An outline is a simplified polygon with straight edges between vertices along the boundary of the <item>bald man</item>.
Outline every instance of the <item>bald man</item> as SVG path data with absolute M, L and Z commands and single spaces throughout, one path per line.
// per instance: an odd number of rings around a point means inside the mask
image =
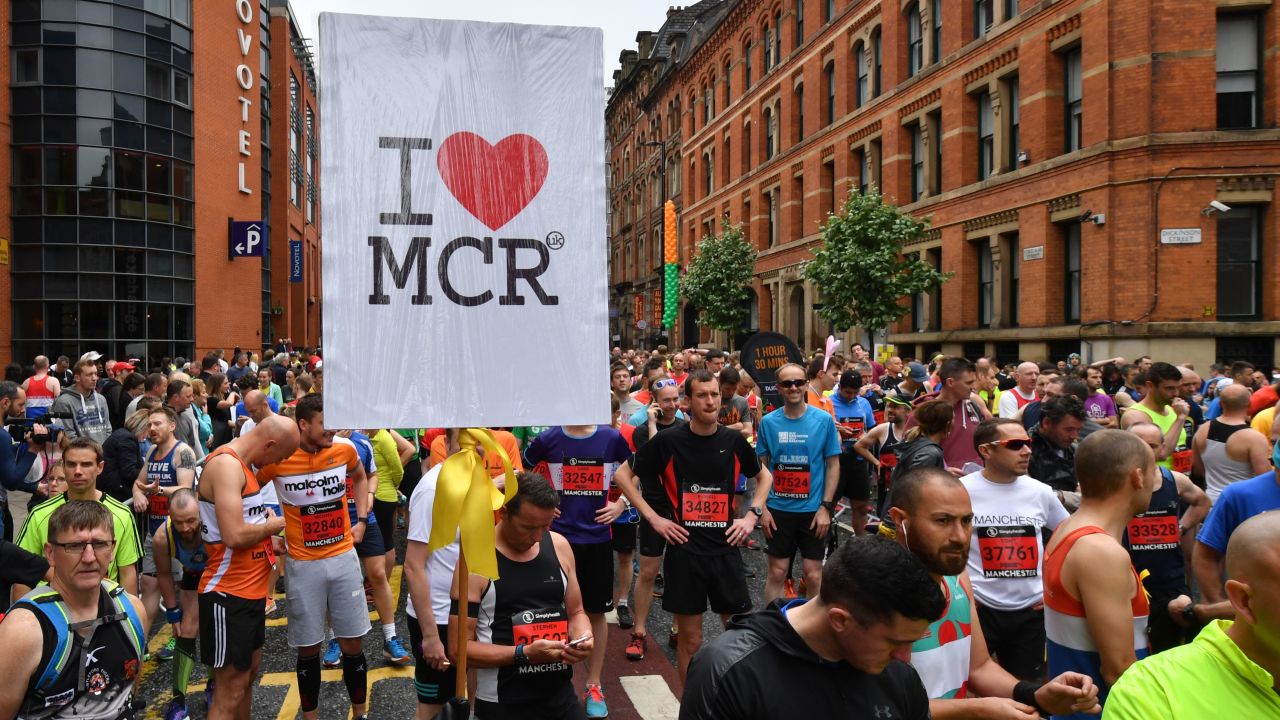
M 1037 398 L 1036 389 L 1040 374 L 1039 365 L 1033 362 L 1023 362 L 1017 367 L 1016 376 L 1017 385 L 1001 395 L 999 402 L 999 418 L 1017 418 L 1021 410 Z
M 1192 443 L 1192 478 L 1203 478 L 1204 486 L 1211 501 L 1216 502 L 1224 489 L 1233 483 L 1260 475 L 1270 470 L 1271 444 L 1268 438 L 1251 427 L 1247 416 L 1251 394 L 1247 387 L 1232 384 L 1218 392 L 1222 415 L 1204 424 L 1197 430 Z
M 1216 717 L 1247 718 L 1280 718 L 1280 696 L 1274 689 L 1275 678 L 1280 676 L 1280 651 L 1276 640 L 1280 632 L 1280 513 L 1267 513 L 1247 520 L 1238 527 L 1228 544 L 1226 595 L 1234 611 L 1234 620 L 1218 620 L 1207 625 L 1191 644 L 1155 655 L 1132 666 L 1114 686 L 1105 708 L 1107 720 L 1193 719 Z
M 212 720 L 249 719 L 253 679 L 258 672 L 265 633 L 265 601 L 269 597 L 268 578 L 270 566 L 268 539 L 282 531 L 285 521 L 263 505 L 257 479 L 252 469 L 276 464 L 293 454 L 300 442 L 296 422 L 278 416 L 267 417 L 251 435 L 237 438 L 209 454 L 198 488 L 202 535 L 208 555 L 207 567 L 218 571 L 203 574 L 199 588 L 199 616 L 206 618 L 224 618 L 221 622 L 203 623 L 200 628 L 201 661 L 212 668 L 215 688 L 208 717 Z
M 1125 533 L 1125 545 L 1148 593 L 1152 610 L 1147 627 L 1152 652 L 1159 652 L 1192 640 L 1201 625 L 1188 617 L 1192 603 L 1186 577 L 1186 551 L 1194 547 L 1194 531 L 1209 512 L 1210 505 L 1207 495 L 1184 474 L 1160 466 L 1155 487 L 1147 509 L 1130 521 Z M 1154 451 L 1160 447 L 1163 437 L 1158 427 L 1151 423 L 1137 423 L 1128 429 Z
M 1148 508 L 1158 474 L 1154 453 L 1144 441 L 1132 433 L 1104 429 L 1089 436 L 1076 451 L 1076 467 L 1082 496 L 1079 510 L 1055 529 L 1045 553 L 1043 581 L 1049 676 L 1071 671 L 1090 675 L 1099 689 L 1099 698 L 1105 708 L 1108 689 L 1131 664 L 1148 654 L 1147 628 L 1149 603 L 1121 539 L 1133 518 Z M 1083 720 L 1089 716 L 1078 714 L 1067 716 Z

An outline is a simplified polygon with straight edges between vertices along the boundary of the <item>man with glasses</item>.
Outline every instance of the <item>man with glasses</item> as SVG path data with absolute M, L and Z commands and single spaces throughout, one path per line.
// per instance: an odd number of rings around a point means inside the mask
M 1050 488 L 1025 474 L 1032 454 L 1030 439 L 1019 421 L 1007 418 L 984 420 L 973 433 L 975 448 L 986 467 L 960 479 L 970 496 L 974 513 L 973 534 L 976 541 L 970 546 L 968 565 L 974 595 L 979 602 L 978 612 L 988 650 L 1006 670 L 1023 681 L 1041 682 L 1045 675 L 1045 633 L 1042 578 L 1044 537 L 1069 516 Z
M 67 484 L 67 491 L 51 498 L 32 509 L 16 540 L 18 546 L 34 554 L 44 553 L 53 514 L 69 502 L 80 500 L 92 501 L 102 504 L 113 518 L 114 553 L 108 555 L 104 563 L 107 578 L 118 583 L 127 590 L 137 591 L 137 570 L 143 552 L 132 509 L 109 495 L 96 488 L 96 481 L 104 466 L 101 445 L 86 437 L 70 439 L 61 459 Z M 31 588 L 16 583 L 13 587 L 13 598 L 17 600 Z
M 840 440 L 831 415 L 806 403 L 806 371 L 797 364 L 785 364 L 777 370 L 777 386 L 785 405 L 766 415 L 761 423 L 756 450 L 762 465 L 769 468 L 774 480 L 762 519 L 763 528 L 768 538 L 768 573 L 764 593 L 765 602 L 770 602 L 784 595 L 784 580 L 789 573 L 796 550 L 800 552 L 807 594 L 812 597 L 819 593 L 826 536 L 831 529 L 840 472 Z
M 119 522 L 104 505 L 96 501 L 74 500 L 62 503 L 48 518 L 48 539 L 41 547 L 50 564 L 49 584 L 28 593 L 11 609 L 0 629 L 0 672 L 8 681 L 0 685 L 0 716 L 35 718 L 134 718 L 133 693 L 139 674 L 147 618 L 140 601 L 112 582 L 102 578 L 112 559 Z M 81 447 L 71 451 L 83 459 L 93 457 L 88 449 Z

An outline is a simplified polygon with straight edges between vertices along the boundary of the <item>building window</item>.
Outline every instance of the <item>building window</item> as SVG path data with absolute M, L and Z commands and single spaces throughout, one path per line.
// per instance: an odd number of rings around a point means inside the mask
M 872 56 L 873 68 L 871 97 L 877 97 L 881 94 L 882 84 L 882 38 L 880 30 L 878 28 L 871 34 L 872 46 Z
M 981 92 L 978 97 L 978 179 L 983 180 L 991 176 L 994 171 L 994 116 L 990 92 Z
M 303 129 L 303 122 L 301 106 L 301 92 L 299 82 L 294 74 L 290 73 L 289 155 L 290 169 L 290 202 L 296 207 L 301 206 L 302 201 L 303 179 L 301 156 L 303 151 L 301 134 Z
M 772 66 L 775 61 L 773 57 L 773 29 L 766 27 L 764 31 L 763 43 L 764 63 L 763 67 L 766 74 L 772 69 Z
M 871 159 L 871 155 L 868 148 L 864 147 L 862 150 L 858 151 L 858 157 L 859 179 L 858 186 L 860 194 L 867 194 L 870 188 L 872 174 Z
M 744 53 L 744 93 L 751 87 L 752 81 L 752 48 L 750 43 L 747 43 Z
M 1261 87 L 1259 49 L 1259 17 L 1251 14 L 1220 15 L 1217 22 L 1216 86 L 1218 127 L 1224 129 L 1250 128 L 1260 126 L 1260 112 L 1259 91 Z
M 995 0 L 974 0 L 974 38 L 980 38 L 986 35 L 990 30 L 994 24 L 995 6 Z
M 1013 19 L 1018 13 L 1018 0 L 1004 0 L 1004 17 L 1006 21 Z
M 744 173 L 753 168 L 751 157 L 752 135 L 752 129 L 750 124 L 744 124 L 743 129 L 742 152 L 742 164 Z
M 931 53 L 932 57 L 931 64 L 935 64 L 939 62 L 941 58 L 942 18 L 942 0 L 933 0 L 931 3 Z
M 1068 324 L 1079 323 L 1081 316 L 1081 223 L 1073 222 L 1064 225 L 1065 240 L 1064 255 L 1064 270 L 1065 274 L 1064 291 L 1064 322 Z
M 14 85 L 27 84 L 39 84 L 41 80 L 41 56 L 42 52 L 40 48 L 22 48 L 14 51 L 12 81 Z
M 943 134 L 941 109 L 928 115 L 928 121 L 930 125 L 932 158 L 931 177 L 929 185 L 929 193 L 935 195 L 941 195 L 943 186 Z
M 1257 208 L 1247 207 L 1238 207 L 1218 214 L 1217 219 L 1217 314 L 1219 318 L 1249 319 L 1258 317 L 1261 303 L 1261 250 L 1259 212 Z
M 782 56 L 781 31 L 781 10 L 774 13 L 774 60 L 775 66 L 781 62 Z
M 795 0 L 795 47 L 799 47 L 803 45 L 804 41 L 804 7 L 806 0 Z
M 924 192 L 924 171 L 925 165 L 924 134 L 922 125 L 918 124 L 911 125 L 911 160 L 912 166 L 911 189 L 911 197 L 913 202 L 919 200 Z
M 854 107 L 859 109 L 865 103 L 869 96 L 870 62 L 867 46 L 859 41 L 855 48 L 856 80 L 855 88 Z
M 794 89 L 796 141 L 798 144 L 805 137 L 804 104 L 804 89 L 803 84 L 799 84 Z
M 710 152 L 704 155 L 704 169 L 705 191 L 705 196 L 709 196 L 713 190 L 714 166 L 713 156 Z
M 1009 270 L 1008 283 L 1008 301 L 1004 311 L 1005 320 L 1003 324 L 1008 327 L 1016 327 L 1019 323 L 1019 297 L 1020 265 L 1021 261 L 1019 245 L 1019 237 L 1016 233 L 1009 237 L 1007 244 L 1008 251 L 1006 255 Z
M 919 73 L 923 66 L 923 23 L 918 4 L 914 3 L 909 6 L 907 13 L 907 45 L 908 77 L 912 77 Z
M 826 125 L 830 125 L 835 122 L 836 114 L 836 81 L 834 63 L 828 63 L 824 69 L 827 90 L 826 105 Z
M 1064 65 L 1065 69 L 1065 150 L 1070 153 L 1083 147 L 1082 139 L 1083 122 L 1082 113 L 1082 55 L 1081 48 L 1077 47 L 1067 52 Z
M 826 210 L 827 214 L 834 214 L 837 207 L 838 207 L 836 181 L 834 161 L 823 163 L 821 170 L 821 175 L 823 186 L 828 192 L 828 200 Z
M 1018 158 L 1020 151 L 1020 96 L 1018 75 L 1014 74 L 1008 77 L 1003 84 L 1003 94 L 1006 99 L 1004 117 L 1006 117 L 1008 142 L 1006 148 L 1007 156 L 1004 160 L 1004 166 L 1010 170 L 1018 168 Z
M 978 326 L 985 328 L 991 326 L 994 312 L 994 272 L 991 247 L 988 239 L 985 238 L 979 241 L 978 252 Z
M 765 193 L 765 200 L 767 207 L 767 237 L 769 248 L 774 246 L 778 243 L 777 226 L 777 192 L 774 190 Z
M 727 110 L 731 101 L 731 93 L 730 72 L 731 68 L 730 63 L 726 60 L 724 67 L 723 81 L 724 101 L 724 106 Z
M 835 14 L 835 0 L 824 0 L 823 22 L 826 23 L 830 22 L 833 18 Z
M 922 291 L 913 295 L 911 301 L 912 310 L 911 312 L 912 316 L 911 325 L 912 331 L 918 333 L 926 331 L 925 312 L 928 295 Z
M 775 154 L 775 130 L 773 113 L 772 108 L 765 108 L 763 115 L 763 120 L 765 135 L 765 157 L 766 161 L 771 160 Z

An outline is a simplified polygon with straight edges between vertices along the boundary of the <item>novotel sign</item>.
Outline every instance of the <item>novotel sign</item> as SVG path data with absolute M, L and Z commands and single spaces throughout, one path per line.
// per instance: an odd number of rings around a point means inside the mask
M 247 187 L 246 159 L 250 157 L 251 129 L 249 110 L 253 102 L 247 97 L 255 87 L 256 79 L 254 70 L 249 66 L 250 49 L 256 36 L 254 3 L 249 0 L 235 0 L 235 11 L 242 24 L 237 30 L 241 61 L 236 70 L 236 81 L 243 93 L 238 96 L 242 126 L 238 133 L 238 149 L 241 157 L 238 167 L 238 189 L 242 194 L 251 195 L 252 191 Z

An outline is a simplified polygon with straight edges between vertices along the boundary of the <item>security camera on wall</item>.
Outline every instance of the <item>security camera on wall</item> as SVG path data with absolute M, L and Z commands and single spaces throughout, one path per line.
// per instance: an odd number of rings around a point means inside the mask
M 1227 212 L 1231 210 L 1231 207 L 1217 200 L 1213 200 L 1208 204 L 1215 210 L 1221 212 Z

